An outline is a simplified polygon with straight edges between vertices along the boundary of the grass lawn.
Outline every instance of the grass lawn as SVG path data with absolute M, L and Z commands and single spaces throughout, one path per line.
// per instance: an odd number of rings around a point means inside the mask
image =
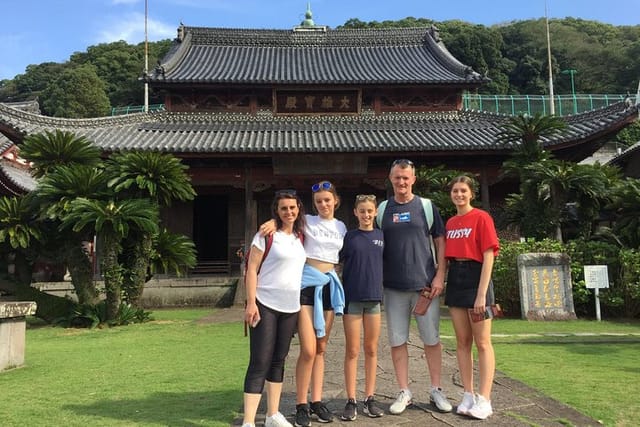
M 242 408 L 242 382 L 248 358 L 248 340 L 244 337 L 242 323 L 198 324 L 197 320 L 211 313 L 211 309 L 154 310 L 154 322 L 111 329 L 85 330 L 30 326 L 27 332 L 26 368 L 0 373 L 0 423 L 3 427 L 26 426 L 228 426 Z M 500 319 L 494 323 L 494 333 L 506 335 L 494 338 L 498 369 L 603 422 L 607 426 L 635 426 L 640 415 L 636 399 L 640 392 L 640 337 L 628 335 L 640 332 L 640 323 L 596 322 L 534 322 Z M 455 344 L 450 322 L 443 318 L 442 329 L 445 345 L 450 348 Z M 591 337 L 579 335 L 586 332 L 613 332 L 624 336 Z M 541 333 L 550 335 L 511 335 Z
M 494 321 L 493 328 L 497 369 L 512 377 L 525 383 L 553 398 L 575 408 L 581 412 L 601 421 L 604 426 L 629 427 L 637 425 L 640 417 L 640 405 L 636 402 L 640 391 L 640 322 L 600 322 L 583 320 L 560 322 L 529 322 L 521 320 L 499 319 Z M 442 322 L 441 331 L 443 335 L 454 336 L 450 322 Z M 446 348 L 455 348 L 455 338 L 443 338 Z M 592 336 L 592 332 L 604 335 Z

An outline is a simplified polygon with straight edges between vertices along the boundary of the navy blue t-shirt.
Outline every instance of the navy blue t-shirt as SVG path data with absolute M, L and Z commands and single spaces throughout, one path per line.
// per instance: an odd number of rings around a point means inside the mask
M 343 264 L 342 279 L 346 302 L 375 301 L 382 301 L 383 259 L 384 244 L 382 231 L 378 229 L 367 231 L 356 229 L 347 232 L 344 238 L 343 246 L 340 252 L 340 260 Z
M 403 204 L 397 203 L 393 197 L 388 200 L 382 220 L 382 228 L 385 240 L 383 270 L 384 274 L 384 287 L 400 290 L 419 290 L 431 283 L 436 271 L 428 237 L 429 232 L 433 238 L 444 236 L 445 230 L 444 223 L 436 206 L 432 204 L 434 221 L 430 230 L 428 229 L 421 199 L 416 195 L 410 202 Z

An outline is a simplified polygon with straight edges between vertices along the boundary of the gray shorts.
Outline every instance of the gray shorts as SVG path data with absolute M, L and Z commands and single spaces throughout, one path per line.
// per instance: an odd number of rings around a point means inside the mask
M 400 346 L 408 342 L 411 316 L 415 316 L 420 336 L 424 344 L 430 346 L 438 344 L 440 340 L 439 335 L 440 308 L 439 297 L 433 299 L 425 315 L 414 315 L 412 311 L 418 299 L 419 291 L 402 291 L 384 288 L 384 306 L 387 322 L 388 337 L 390 346 L 395 347 Z
M 344 314 L 354 315 L 375 314 L 381 314 L 381 305 L 379 301 L 365 301 L 363 302 L 357 301 L 355 302 L 349 302 L 345 308 Z

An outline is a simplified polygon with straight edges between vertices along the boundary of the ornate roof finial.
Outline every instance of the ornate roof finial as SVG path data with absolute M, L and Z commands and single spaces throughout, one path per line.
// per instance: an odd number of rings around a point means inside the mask
M 305 19 L 301 22 L 301 26 L 306 27 L 313 27 L 316 25 L 315 24 L 312 18 L 312 14 L 310 4 L 310 2 L 307 2 L 307 9 L 305 13 Z

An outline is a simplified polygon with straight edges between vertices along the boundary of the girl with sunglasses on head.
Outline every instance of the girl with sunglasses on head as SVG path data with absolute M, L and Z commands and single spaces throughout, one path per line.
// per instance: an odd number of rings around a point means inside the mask
M 295 425 L 299 427 L 311 426 L 311 415 L 315 415 L 320 423 L 327 423 L 333 421 L 333 414 L 322 401 L 322 394 L 325 363 L 324 356 L 335 315 L 342 315 L 344 307 L 344 289 L 335 271 L 346 230 L 345 224 L 333 217 L 341 202 L 334 185 L 328 181 L 320 181 L 312 186 L 313 209 L 318 214 L 305 216 L 306 223 L 304 245 L 307 257 L 301 284 L 302 288 L 300 298 L 301 308 L 298 320 L 298 334 L 300 342 L 300 352 L 296 367 L 296 388 L 297 396 Z M 273 220 L 262 224 L 260 229 L 263 234 L 270 234 L 274 227 Z
M 243 427 L 255 427 L 255 418 L 263 390 L 266 383 L 267 397 L 267 412 L 265 422 L 265 427 L 288 427 L 292 426 L 279 411 L 279 406 L 284 374 L 284 364 L 296 326 L 299 310 L 300 281 L 306 257 L 301 237 L 305 227 L 304 209 L 300 200 L 294 192 L 281 191 L 276 193 L 272 205 L 272 217 L 277 227 L 268 248 L 267 239 L 259 233 L 254 236 L 247 266 L 246 283 L 247 304 L 245 310 L 245 320 L 250 326 L 250 360 L 244 383 L 244 412 Z
M 357 195 L 353 212 L 359 223 L 359 228 L 347 231 L 340 255 L 340 260 L 343 266 L 342 276 L 345 292 L 345 310 L 343 321 L 345 336 L 345 352 L 344 371 L 347 402 L 341 418 L 346 421 L 352 421 L 357 418 L 356 383 L 361 331 L 364 328 L 365 382 L 363 409 L 365 414 L 373 418 L 380 417 L 385 413 L 377 405 L 374 398 L 377 364 L 377 353 L 381 324 L 381 304 L 383 292 L 383 261 L 384 239 L 382 230 L 373 226 L 377 214 L 376 197 L 372 195 Z

